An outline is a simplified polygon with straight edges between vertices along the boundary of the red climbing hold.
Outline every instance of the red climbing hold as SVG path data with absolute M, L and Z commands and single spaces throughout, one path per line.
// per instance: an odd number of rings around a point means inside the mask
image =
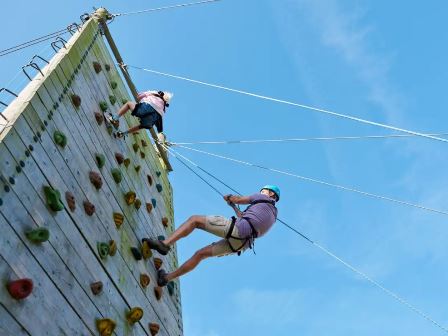
M 95 71 L 97 74 L 101 72 L 102 70 L 101 64 L 98 62 L 93 62 L 93 67 Z
M 100 281 L 96 282 L 95 282 L 90 285 L 91 290 L 94 295 L 99 295 L 102 291 L 103 287 L 103 283 Z
M 9 293 L 14 299 L 19 300 L 24 299 L 30 295 L 33 289 L 33 282 L 31 279 L 25 278 L 23 279 L 16 280 L 8 283 L 7 288 Z
M 151 212 L 153 208 L 152 204 L 150 203 L 146 203 L 146 208 L 148 213 L 152 213 Z
M 89 177 L 90 181 L 94 186 L 98 191 L 102 186 L 103 182 L 102 181 L 101 175 L 98 172 L 92 171 L 89 172 Z
M 86 213 L 88 216 L 92 216 L 95 212 L 95 207 L 90 201 L 86 200 L 83 203 L 84 209 Z
M 75 107 L 78 108 L 79 108 L 81 104 L 81 100 L 80 96 L 76 95 L 77 94 L 72 94 L 71 97 L 72 102 Z
M 98 125 L 102 125 L 103 121 L 104 121 L 104 117 L 102 113 L 98 112 L 94 112 L 95 118 L 98 124 Z
M 115 156 L 117 163 L 121 165 L 124 161 L 124 158 L 123 154 L 117 152 L 116 151 Z
M 156 336 L 159 331 L 160 327 L 160 325 L 156 323 L 149 323 L 149 328 L 151 335 L 152 336 Z
M 76 207 L 76 201 L 74 196 L 71 192 L 67 191 L 65 194 L 66 200 L 67 203 L 69 208 L 72 212 L 75 211 Z

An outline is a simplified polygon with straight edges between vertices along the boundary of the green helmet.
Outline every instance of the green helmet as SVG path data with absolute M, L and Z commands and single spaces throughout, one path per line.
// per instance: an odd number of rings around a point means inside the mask
M 264 189 L 270 190 L 270 191 L 274 192 L 277 197 L 277 201 L 279 201 L 280 197 L 280 190 L 277 186 L 273 185 L 265 185 L 260 191 Z

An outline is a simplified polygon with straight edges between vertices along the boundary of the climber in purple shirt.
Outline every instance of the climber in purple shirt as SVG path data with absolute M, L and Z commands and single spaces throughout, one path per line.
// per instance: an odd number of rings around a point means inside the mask
M 222 238 L 224 238 L 197 251 L 192 257 L 177 269 L 170 273 L 162 269 L 158 271 L 158 286 L 165 286 L 170 281 L 191 271 L 204 259 L 214 256 L 222 256 L 236 253 L 239 255 L 248 248 L 253 248 L 254 240 L 266 234 L 275 222 L 277 218 L 277 209 L 275 205 L 279 200 L 280 196 L 280 191 L 278 187 L 274 185 L 265 185 L 259 193 L 248 196 L 225 195 L 223 198 L 234 210 L 237 217 L 228 218 L 221 216 L 210 216 L 196 215 L 192 216 L 176 230 L 173 233 L 170 237 L 164 240 L 159 240 L 148 238 L 142 239 L 142 242 L 148 244 L 150 248 L 156 250 L 164 256 L 170 251 L 172 245 L 180 239 L 189 235 L 194 229 L 199 228 Z M 249 205 L 243 212 L 238 208 L 237 204 L 247 204 Z

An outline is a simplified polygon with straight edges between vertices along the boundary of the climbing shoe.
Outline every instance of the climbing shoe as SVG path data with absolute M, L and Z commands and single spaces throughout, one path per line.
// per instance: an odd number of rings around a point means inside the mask
M 158 286 L 163 287 L 167 285 L 168 284 L 167 275 L 166 271 L 162 269 L 160 269 L 157 273 L 157 282 Z
M 120 139 L 120 138 L 124 138 L 127 134 L 123 133 L 125 132 L 117 131 L 118 132 L 114 133 L 114 137 Z
M 105 112 L 104 115 L 107 121 L 114 126 L 115 129 L 118 129 L 119 127 L 119 120 L 117 116 L 115 115 L 110 114 L 112 113 Z
M 149 238 L 143 238 L 142 241 L 142 243 L 146 242 L 151 249 L 153 249 L 157 250 L 160 254 L 165 255 L 169 252 L 171 248 L 167 245 L 162 242 L 162 241 Z

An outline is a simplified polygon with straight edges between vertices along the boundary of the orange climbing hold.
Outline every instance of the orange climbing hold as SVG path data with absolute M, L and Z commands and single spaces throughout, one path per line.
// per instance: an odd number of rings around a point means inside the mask
M 67 203 L 69 208 L 72 212 L 75 211 L 76 207 L 76 201 L 74 195 L 70 192 L 68 190 L 65 194 L 66 200 Z
M 98 112 L 94 112 L 94 115 L 96 120 L 98 124 L 98 125 L 102 125 L 103 121 L 104 121 L 104 117 L 102 113 Z
M 140 277 L 140 283 L 142 287 L 142 288 L 146 288 L 150 283 L 150 279 L 149 275 L 145 274 L 141 274 Z
M 132 324 L 136 323 L 136 322 L 140 321 L 143 316 L 143 309 L 139 307 L 134 307 L 126 314 L 126 318 L 129 323 Z
M 168 227 L 169 221 L 170 220 L 166 217 L 163 217 L 162 219 L 162 223 L 164 227 Z
M 160 327 L 160 325 L 156 323 L 149 323 L 149 328 L 151 335 L 152 336 L 156 336 L 159 331 Z
M 153 208 L 152 204 L 150 203 L 146 203 L 146 208 L 148 213 L 152 213 L 151 212 Z
M 118 230 L 121 227 L 124 221 L 124 217 L 123 214 L 116 212 L 114 212 L 113 215 L 114 222 Z
M 131 205 L 135 202 L 136 198 L 136 193 L 133 191 L 128 191 L 125 195 L 125 200 L 128 205 Z
M 114 256 L 116 254 L 117 250 L 117 245 L 115 241 L 114 240 L 110 240 L 109 243 L 109 254 L 110 256 Z
M 19 300 L 25 299 L 27 297 L 32 293 L 33 287 L 33 282 L 31 279 L 25 278 L 24 279 L 20 279 L 18 280 L 12 281 L 7 284 L 7 288 L 9 293 L 14 299 Z
M 163 260 L 159 258 L 156 257 L 153 259 L 156 270 L 159 270 L 161 267 L 163 263 Z
M 107 319 L 99 319 L 96 321 L 96 325 L 98 330 L 100 334 L 100 336 L 110 336 L 112 335 L 114 331 L 116 326 L 116 322 L 111 319 L 105 318 Z
M 154 287 L 154 292 L 155 296 L 158 301 L 161 299 L 163 291 L 163 288 L 158 286 L 156 287 Z
M 94 296 L 95 295 L 99 295 L 102 291 L 103 287 L 103 283 L 100 281 L 96 282 L 95 282 L 90 285 L 91 290 Z

